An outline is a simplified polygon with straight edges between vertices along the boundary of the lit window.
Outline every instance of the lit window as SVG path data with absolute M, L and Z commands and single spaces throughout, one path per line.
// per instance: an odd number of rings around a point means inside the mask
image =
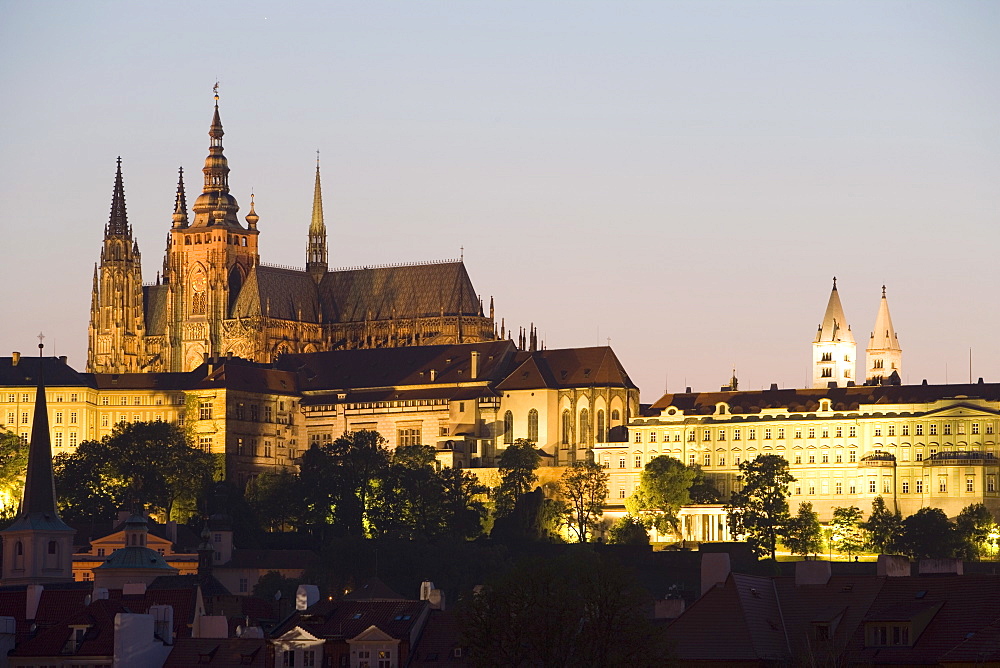
M 891 492 L 890 483 L 889 479 L 884 477 L 883 482 L 883 492 L 884 494 L 888 494 Z
M 741 439 L 741 433 L 739 428 L 733 430 L 733 440 L 736 441 L 740 441 Z
M 952 425 L 950 424 L 945 424 L 943 427 L 943 435 L 951 435 L 952 433 Z
M 800 464 L 802 463 L 802 459 L 801 455 L 795 455 L 794 462 L 796 464 Z
M 765 428 L 764 431 L 764 439 L 766 440 L 770 440 L 772 436 L 772 430 L 769 428 Z
M 909 435 L 909 425 L 904 423 L 901 427 L 901 433 L 904 437 Z
M 843 493 L 843 486 L 842 482 L 836 482 L 835 485 L 835 494 L 839 495 Z
M 703 431 L 703 441 L 710 441 L 711 439 L 711 431 L 710 429 L 706 429 L 704 430 Z
M 814 484 L 810 484 L 808 490 L 808 494 L 812 496 L 813 495 L 815 495 L 815 488 Z
M 853 438 L 857 436 L 857 427 L 852 425 L 849 429 L 849 437 Z
M 923 452 L 918 450 L 915 454 L 915 461 L 919 461 L 918 462 L 923 460 Z
M 624 488 L 620 488 L 619 491 L 619 498 L 622 499 L 626 498 L 626 491 Z
M 986 425 L 985 432 L 986 434 L 991 435 L 994 433 L 994 425 L 991 423 Z
M 890 436 L 895 436 L 895 426 L 893 425 L 889 425 L 887 429 L 887 435 Z
M 849 452 L 849 463 L 856 463 L 856 451 L 852 450 L 850 451 Z
M 694 466 L 696 462 L 695 459 L 695 454 L 689 454 L 688 458 L 688 462 L 689 466 Z
M 756 430 L 753 428 L 748 428 L 747 433 L 748 431 L 748 440 L 755 440 L 756 438 Z
M 635 455 L 634 460 L 634 467 L 637 468 L 642 468 L 643 466 L 642 460 L 642 456 L 640 453 L 639 455 Z
M 842 437 L 843 433 L 843 428 L 839 426 L 837 428 L 836 426 L 835 434 L 838 438 Z
M 971 430 L 972 435 L 979 435 L 980 431 L 980 428 L 979 423 L 972 423 Z
M 808 456 L 808 463 L 812 464 L 815 463 L 815 455 L 812 455 L 812 454 Z
M 212 401 L 201 401 L 199 407 L 199 420 L 208 420 L 212 419 Z
M 711 465 L 711 454 L 705 453 L 703 459 L 703 465 L 707 467 Z
M 929 428 L 929 435 L 937 435 L 937 425 L 933 424 L 931 424 Z
M 503 436 L 504 444 L 509 445 L 513 443 L 513 415 L 511 411 L 505 411 L 503 420 L 504 438 Z M 564 441 L 564 443 L 569 441 Z
M 642 433 L 637 430 L 634 435 L 634 442 L 637 443 L 642 443 Z
M 842 454 L 837 454 L 835 457 L 835 462 L 838 463 L 842 463 Z
M 816 432 L 815 428 L 811 426 L 808 430 L 808 438 L 815 438 Z
M 875 427 L 874 430 L 874 435 L 875 437 L 879 437 L 882 435 L 882 431 L 880 427 Z
M 920 494 L 924 493 L 923 492 L 923 483 L 922 479 L 917 479 L 915 482 L 915 493 Z
M 902 481 L 901 486 L 901 493 L 904 494 L 908 494 L 909 492 L 909 481 Z
M 821 436 L 823 438 L 828 438 L 829 436 L 829 429 L 825 427 L 822 429 Z
M 987 492 L 996 492 L 996 476 L 992 474 L 987 476 Z
M 726 439 L 726 433 L 724 429 L 720 429 L 718 432 L 718 440 L 721 441 L 725 441 Z
M 718 458 L 718 466 L 725 466 L 725 456 L 721 454 Z
M 795 435 L 794 437 L 797 439 L 801 439 L 802 435 L 802 431 L 801 428 L 796 428 L 794 433 Z
M 649 434 L 649 442 L 654 444 L 657 440 L 656 432 L 652 430 Z
M 623 469 L 626 468 L 626 458 L 624 457 L 620 457 L 619 464 L 619 468 Z
M 829 462 L 829 458 L 828 454 L 823 454 L 821 457 L 822 464 L 823 463 L 827 463 Z
M 939 492 L 944 493 L 948 492 L 947 491 L 947 479 L 945 478 L 940 478 L 939 481 Z
M 871 479 L 870 481 L 869 479 L 869 493 L 873 493 L 872 494 L 876 493 L 877 488 L 877 484 L 875 480 Z
M 967 477 L 966 482 L 966 491 L 969 492 L 973 492 L 975 488 L 974 483 L 974 478 L 972 477 Z

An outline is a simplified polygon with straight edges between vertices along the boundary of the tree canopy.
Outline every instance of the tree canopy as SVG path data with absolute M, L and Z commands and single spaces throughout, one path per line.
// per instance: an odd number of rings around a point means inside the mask
M 872 501 L 872 508 L 868 521 L 860 524 L 867 534 L 867 542 L 870 549 L 878 553 L 883 554 L 892 552 L 896 545 L 900 535 L 902 519 L 899 511 L 893 512 L 888 509 L 883 498 L 879 496 Z
M 838 507 L 834 508 L 831 526 L 831 540 L 838 551 L 849 556 L 862 550 L 867 542 L 864 530 L 860 527 L 863 517 L 862 511 L 856 505 L 848 507 Z
M 989 555 L 996 550 L 998 527 L 996 520 L 984 504 L 980 503 L 966 506 L 955 519 L 956 532 L 959 543 L 959 556 L 965 559 L 976 560 Z
M 176 504 L 183 500 L 193 501 L 213 481 L 214 461 L 212 455 L 189 444 L 183 430 L 176 425 L 164 422 L 136 422 L 118 424 L 111 434 L 98 441 L 83 441 L 73 453 L 57 455 L 53 463 L 61 515 L 69 521 L 111 517 L 121 507 L 145 506 L 162 511 L 169 517 Z
M 822 531 L 818 516 L 814 510 L 811 502 L 801 502 L 797 514 L 788 520 L 783 531 L 783 543 L 793 554 L 804 556 L 817 553 L 822 550 Z
M 954 557 L 958 549 L 958 537 L 954 526 L 948 519 L 943 510 L 938 508 L 924 507 L 902 521 L 897 544 L 899 551 L 913 559 L 930 558 L 943 558 Z
M 698 471 L 685 465 L 678 459 L 663 454 L 648 462 L 640 475 L 640 485 L 624 504 L 630 514 L 643 519 L 648 518 L 650 526 L 654 526 L 662 535 L 676 530 L 678 523 L 677 515 L 680 507 L 691 502 L 690 489 L 698 475 Z
M 739 464 L 740 475 L 738 479 L 742 486 L 732 494 L 730 502 L 726 507 L 730 528 L 735 535 L 744 537 L 750 548 L 758 557 L 766 556 L 775 559 L 777 538 L 788 521 L 788 485 L 795 480 L 789 471 L 788 462 L 780 455 L 758 455 L 754 460 L 745 460 Z
M 500 483 L 494 491 L 495 513 L 497 517 L 504 517 L 512 513 L 519 497 L 529 492 L 534 488 L 537 478 L 536 470 L 540 464 L 541 456 L 533 443 L 524 439 L 516 439 L 513 443 L 507 446 L 501 454 L 498 461 L 498 471 L 500 478 Z
M 591 461 L 575 462 L 567 468 L 560 481 L 560 492 L 567 501 L 568 519 L 567 525 L 580 543 L 588 542 L 603 512 L 603 505 L 607 497 L 609 475 L 601 465 Z
M 4 430 L 0 435 L 0 507 L 13 511 L 17 509 L 23 492 L 28 456 L 28 447 L 17 434 Z

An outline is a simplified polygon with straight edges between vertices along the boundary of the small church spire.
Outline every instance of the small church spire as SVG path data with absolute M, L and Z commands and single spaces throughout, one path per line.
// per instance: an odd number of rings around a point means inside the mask
M 178 228 L 184 228 L 188 226 L 188 219 L 186 197 L 183 179 L 183 167 L 180 167 L 178 182 L 175 200 L 175 207 L 172 218 L 173 220 L 173 227 Z
M 308 235 L 307 258 L 306 268 L 317 284 L 327 272 L 328 265 L 327 236 L 323 212 L 320 170 L 319 151 L 317 151 L 316 166 L 312 215 Z
M 845 316 L 834 276 L 832 288 L 824 316 L 813 342 L 813 388 L 826 388 L 832 383 L 837 386 L 844 386 L 854 382 L 856 344 L 853 334 Z
M 117 159 L 117 166 L 111 210 L 109 222 L 106 232 L 106 236 L 113 236 L 130 237 L 130 230 L 128 224 L 125 202 L 121 163 L 120 155 Z

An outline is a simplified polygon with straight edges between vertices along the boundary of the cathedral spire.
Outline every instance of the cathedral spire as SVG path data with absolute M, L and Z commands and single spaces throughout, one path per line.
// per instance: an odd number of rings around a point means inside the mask
M 847 342 L 853 344 L 855 341 L 849 325 L 847 324 L 836 283 L 836 277 L 834 277 L 832 290 L 822 323 L 817 334 L 816 342 Z
M 183 167 L 180 166 L 178 182 L 175 200 L 175 207 L 173 215 L 173 226 L 176 228 L 183 228 L 188 226 L 188 219 L 186 199 L 183 177 Z
M 866 353 L 866 382 L 882 382 L 882 378 L 889 378 L 895 371 L 898 377 L 901 372 L 901 362 L 902 352 L 891 319 L 886 296 L 886 289 L 883 284 L 879 308 Z
M 323 213 L 319 157 L 318 150 L 317 155 L 312 216 L 309 228 L 306 269 L 318 283 L 327 271 L 328 266 L 327 237 Z
M 109 223 L 106 229 L 106 236 L 115 236 L 130 237 L 130 230 L 127 219 L 121 164 L 121 157 L 117 157 L 117 166 L 111 210 Z
M 224 154 L 222 141 L 224 134 L 218 104 L 219 97 L 216 84 L 215 95 L 215 103 L 212 123 L 209 131 L 210 141 L 209 154 L 206 158 L 203 169 L 204 179 L 203 193 L 198 197 L 193 207 L 195 214 L 194 226 L 222 225 L 238 228 L 242 227 L 236 217 L 239 208 L 235 199 L 229 192 L 228 176 L 230 172 L 227 159 Z

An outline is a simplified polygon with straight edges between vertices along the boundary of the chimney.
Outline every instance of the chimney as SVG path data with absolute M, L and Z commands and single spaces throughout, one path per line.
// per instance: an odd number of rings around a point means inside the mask
M 478 378 L 479 373 L 480 359 L 480 352 L 475 350 L 471 352 L 471 359 L 470 378 L 474 380 Z
M 831 565 L 830 561 L 820 561 L 807 560 L 795 562 L 795 586 L 808 585 L 824 585 L 828 583 L 832 574 Z
M 25 620 L 34 620 L 36 616 L 42 593 L 45 586 L 34 584 L 26 586 L 26 607 Z
M 779 389 L 777 383 L 771 383 L 769 390 L 770 391 L 776 391 Z
M 295 609 L 298 611 L 304 611 L 319 601 L 319 591 L 317 585 L 299 585 L 296 592 L 296 605 Z
M 911 563 L 907 557 L 896 555 L 886 555 L 882 554 L 878 556 L 876 573 L 878 577 L 909 577 L 911 574 Z
M 20 352 L 15 351 L 13 352 L 12 353 L 12 366 L 17 366 L 19 362 L 20 358 Z
M 68 356 L 62 355 L 64 356 L 59 356 L 59 359 L 62 364 L 67 364 L 68 358 Z
M 921 575 L 941 575 L 945 574 L 956 575 L 963 575 L 964 571 L 963 560 L 958 558 L 945 558 L 941 559 L 920 559 L 918 566 L 918 573 Z
M 692 393 L 692 389 L 691 386 L 687 386 L 685 390 L 686 395 L 687 394 L 691 394 Z
M 703 595 L 710 589 L 715 586 L 725 583 L 731 571 L 730 554 L 723 552 L 717 553 L 702 553 L 701 558 L 701 594 Z

